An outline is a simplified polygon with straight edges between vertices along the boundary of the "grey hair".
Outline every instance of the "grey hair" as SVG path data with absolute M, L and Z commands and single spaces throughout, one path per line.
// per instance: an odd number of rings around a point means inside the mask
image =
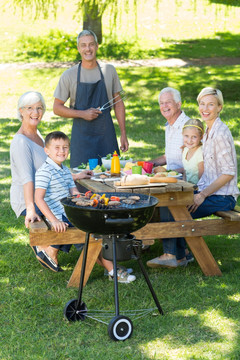
M 98 41 L 96 34 L 91 30 L 84 30 L 80 32 L 77 38 L 77 47 L 79 43 L 79 39 L 84 36 L 93 36 L 96 43 L 97 45 Z
M 171 87 L 166 87 L 161 90 L 159 94 L 158 101 L 160 104 L 160 96 L 165 93 L 170 92 L 168 93 L 172 93 L 173 97 L 175 102 L 177 103 L 181 102 L 181 95 L 179 91 L 178 90 Z
M 203 88 L 197 97 L 197 100 L 198 104 L 200 102 L 202 97 L 208 95 L 212 95 L 216 97 L 219 105 L 223 106 L 224 102 L 222 93 L 219 89 L 215 89 L 211 87 L 205 87 L 207 88 Z
M 18 101 L 17 112 L 17 116 L 20 121 L 22 121 L 22 116 L 20 112 L 20 109 L 27 105 L 31 105 L 36 103 L 40 101 L 43 107 L 43 114 L 45 113 L 46 109 L 46 105 L 43 97 L 41 94 L 41 93 L 34 91 L 29 91 L 27 92 L 26 92 L 22 95 L 21 96 Z

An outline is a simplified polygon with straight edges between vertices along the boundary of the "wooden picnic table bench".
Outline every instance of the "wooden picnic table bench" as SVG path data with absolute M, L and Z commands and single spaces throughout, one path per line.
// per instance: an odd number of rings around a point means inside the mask
M 218 276 L 222 275 L 221 271 L 218 266 L 203 237 L 210 235 L 223 235 L 236 234 L 240 233 L 240 207 L 238 206 L 232 211 L 217 212 L 215 217 L 193 220 L 185 205 L 191 204 L 193 200 L 194 186 L 184 181 L 180 180 L 175 184 L 170 184 L 163 186 L 146 188 L 142 187 L 137 187 L 125 189 L 117 189 L 113 187 L 113 183 L 104 183 L 83 179 L 79 181 L 79 185 L 95 192 L 123 192 L 142 193 L 149 194 L 158 198 L 159 202 L 157 206 L 167 206 L 175 219 L 175 222 L 162 222 L 158 220 L 155 222 L 151 222 L 141 229 L 133 233 L 137 239 L 142 240 L 144 244 L 153 244 L 156 239 L 176 237 L 185 237 L 187 243 L 203 272 L 207 276 Z M 75 228 L 70 228 L 64 233 L 57 233 L 51 230 L 43 219 L 42 221 L 31 224 L 30 231 L 30 246 L 73 244 L 85 242 L 85 232 Z M 85 286 L 100 252 L 102 247 L 101 240 L 90 237 L 84 283 Z M 68 287 L 78 287 L 79 283 L 83 253 L 82 251 L 68 283 Z

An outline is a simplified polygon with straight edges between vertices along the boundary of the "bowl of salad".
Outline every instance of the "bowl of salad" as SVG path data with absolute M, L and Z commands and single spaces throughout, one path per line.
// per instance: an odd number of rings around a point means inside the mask
M 105 156 L 107 157 L 103 157 L 101 158 L 102 162 L 102 163 L 108 170 L 111 169 L 112 154 L 111 153 L 107 155 Z M 123 156 L 119 156 L 121 168 L 124 168 L 127 162 L 132 162 L 132 160 L 129 155 L 125 155 Z

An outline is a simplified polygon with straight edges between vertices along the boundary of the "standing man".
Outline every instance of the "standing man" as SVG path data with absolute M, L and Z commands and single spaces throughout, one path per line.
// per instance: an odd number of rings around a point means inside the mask
M 96 53 L 98 49 L 98 43 L 95 33 L 89 30 L 84 30 L 77 36 L 77 47 L 82 59 L 80 63 L 67 70 L 63 73 L 55 90 L 54 95 L 55 98 L 53 106 L 53 110 L 55 114 L 66 118 L 74 118 L 73 123 L 71 139 L 71 150 L 70 167 L 76 167 L 82 163 L 87 163 L 89 158 L 100 158 L 115 151 L 119 152 L 115 131 L 111 115 L 111 106 L 105 110 L 100 111 L 101 106 L 113 98 L 116 103 L 113 106 L 120 130 L 121 134 L 120 143 L 120 149 L 124 152 L 128 150 L 128 143 L 125 126 L 125 107 L 120 95 L 122 88 L 115 68 L 109 64 L 98 64 L 96 57 Z M 70 97 L 70 107 L 66 107 L 65 103 Z
M 181 96 L 179 91 L 175 89 L 170 87 L 166 87 L 160 91 L 158 100 L 160 108 L 160 111 L 164 118 L 167 120 L 165 132 L 165 154 L 153 160 L 154 166 L 163 165 L 167 165 L 167 170 L 175 170 L 179 172 L 183 172 L 182 155 L 182 150 L 183 140 L 182 129 L 184 125 L 189 118 L 181 109 Z

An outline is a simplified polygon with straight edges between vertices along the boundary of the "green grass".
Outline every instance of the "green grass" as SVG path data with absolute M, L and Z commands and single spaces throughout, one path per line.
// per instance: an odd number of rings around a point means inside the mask
M 0 72 L 0 78 L 3 85 L 0 91 L 0 160 L 0 227 L 1 235 L 0 258 L 0 324 L 1 328 L 0 347 L 0 360 L 47 359 L 51 360 L 94 359 L 120 360 L 124 358 L 133 360 L 148 359 L 239 359 L 240 292 L 239 283 L 240 261 L 240 235 L 211 237 L 206 238 L 207 243 L 221 269 L 223 276 L 219 278 L 205 278 L 196 262 L 186 268 L 171 270 L 147 270 L 165 315 L 163 316 L 151 314 L 142 319 L 133 320 L 134 331 L 132 338 L 125 342 L 116 343 L 110 340 L 107 333 L 107 326 L 88 319 L 83 322 L 68 324 L 63 317 L 63 308 L 69 300 L 77 297 L 77 289 L 67 289 L 66 285 L 78 257 L 77 251 L 73 248 L 69 255 L 63 253 L 58 257 L 65 272 L 56 275 L 40 267 L 29 245 L 28 232 L 24 227 L 23 219 L 16 219 L 9 205 L 9 190 L 11 181 L 9 161 L 9 146 L 12 138 L 19 126 L 15 110 L 18 97 L 28 89 L 37 89 L 43 93 L 47 103 L 47 111 L 40 127 L 43 136 L 52 130 L 59 129 L 70 134 L 71 122 L 54 116 L 52 112 L 53 91 L 63 69 L 53 69 L 17 70 L 9 68 L 7 72 Z M 239 66 L 223 67 L 194 67 L 173 69 L 161 68 L 119 68 L 118 73 L 129 96 L 126 101 L 127 117 L 127 130 L 130 142 L 130 155 L 136 159 L 149 159 L 162 153 L 164 149 L 164 121 L 158 109 L 157 96 L 160 89 L 167 85 L 178 87 L 183 96 L 183 109 L 191 116 L 198 116 L 195 98 L 202 87 L 208 85 L 218 86 L 226 97 L 222 119 L 227 122 L 233 134 L 238 155 L 240 143 L 238 91 L 240 83 Z M 114 310 L 113 285 L 103 275 L 103 270 L 96 264 L 83 293 L 83 299 L 89 309 Z M 153 301 L 136 263 L 132 261 L 124 264 L 134 268 L 137 278 L 135 284 L 119 285 L 120 311 L 154 307 Z M 142 257 L 144 262 L 162 252 L 161 243 L 157 243 Z
M 63 308 L 69 300 L 77 297 L 77 289 L 69 289 L 65 287 L 80 254 L 73 248 L 69 254 L 60 254 L 59 259 L 64 272 L 55 274 L 40 267 L 29 245 L 28 231 L 24 226 L 23 219 L 16 219 L 9 202 L 9 192 L 11 181 L 9 158 L 9 147 L 13 136 L 19 128 L 19 122 L 16 118 L 16 106 L 19 96 L 27 90 L 36 89 L 44 95 L 48 107 L 39 130 L 44 135 L 53 130 L 61 130 L 70 135 L 72 122 L 55 116 L 52 111 L 53 93 L 63 69 L 57 68 L 46 69 L 42 68 L 27 70 L 11 67 L 0 71 L 0 235 L 0 360 L 73 360 L 77 359 L 118 360 L 126 359 L 137 360 L 157 359 L 166 360 L 240 360 L 240 289 L 239 284 L 240 262 L 240 236 L 213 236 L 205 239 L 224 275 L 219 278 L 206 278 L 196 262 L 185 268 L 170 270 L 147 270 L 164 312 L 165 316 L 151 314 L 141 320 L 133 320 L 134 330 L 132 338 L 125 342 L 115 343 L 109 339 L 106 325 L 90 320 L 70 324 L 63 319 Z M 138 38 L 136 42 L 132 12 L 126 12 L 120 7 L 116 34 L 109 37 L 111 25 L 108 14 L 104 15 L 104 44 L 100 48 L 100 56 L 107 58 L 134 58 L 167 57 L 193 58 L 217 56 L 239 57 L 239 5 L 239 0 L 206 0 L 162 1 L 153 16 L 152 2 L 140 0 Z M 238 165 L 240 173 L 240 107 L 239 102 L 240 66 L 208 66 L 203 67 L 165 68 L 121 68 L 117 69 L 128 97 L 125 102 L 126 106 L 127 131 L 130 144 L 129 154 L 136 159 L 148 159 L 156 157 L 164 151 L 164 120 L 160 115 L 157 99 L 160 88 L 172 85 L 182 92 L 183 108 L 189 116 L 199 117 L 195 97 L 204 86 L 216 86 L 223 91 L 225 103 L 222 118 L 232 131 L 238 156 Z M 22 18 L 20 12 L 13 13 L 11 8 L 1 12 L 0 62 L 47 61 L 76 61 L 75 37 L 79 29 L 79 18 L 72 19 L 74 5 L 68 5 L 67 11 L 59 9 L 57 18 L 33 21 L 26 8 Z M 89 309 L 114 310 L 113 285 L 103 275 L 103 270 L 96 264 L 83 293 L 83 299 Z M 153 301 L 136 263 L 131 261 L 124 264 L 133 267 L 138 279 L 132 285 L 119 285 L 120 311 L 154 307 Z M 143 257 L 144 263 L 163 251 L 158 241 Z M 120 130 L 116 127 L 118 138 Z

